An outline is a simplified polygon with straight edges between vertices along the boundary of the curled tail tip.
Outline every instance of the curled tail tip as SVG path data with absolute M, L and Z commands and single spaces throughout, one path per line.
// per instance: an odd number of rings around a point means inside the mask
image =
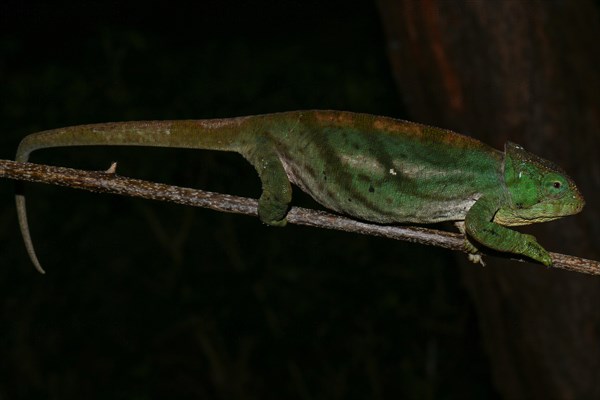
M 32 258 L 32 261 L 35 267 L 35 268 L 40 274 L 45 275 L 46 273 L 37 259 L 38 258 Z M 34 255 L 33 257 L 35 257 Z
M 46 273 L 38 259 L 34 249 L 30 238 L 28 234 L 25 240 L 27 252 L 32 263 L 33 263 L 35 268 L 39 273 L 44 274 Z
M 25 197 L 21 194 L 17 194 L 15 197 L 17 208 L 18 219 L 21 232 L 26 249 L 29 256 L 37 271 L 42 274 L 45 274 L 45 271 L 42 267 L 38 259 L 34 249 L 33 244 L 31 237 L 27 220 L 26 208 L 25 201 Z
M 38 259 L 30 237 L 28 229 L 27 230 L 25 234 L 24 232 L 24 238 L 27 252 L 32 263 L 34 264 L 35 268 L 39 273 L 44 274 L 46 273 Z

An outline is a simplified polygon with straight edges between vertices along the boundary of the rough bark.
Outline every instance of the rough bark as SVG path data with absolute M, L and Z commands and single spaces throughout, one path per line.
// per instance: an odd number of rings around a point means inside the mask
M 539 240 L 549 249 L 596 259 L 600 258 L 600 163 L 598 156 L 600 145 L 600 49 L 597 44 L 600 33 L 600 19 L 596 4 L 591 1 L 453 1 L 431 0 L 415 1 L 378 0 L 387 38 L 392 69 L 409 113 L 414 120 L 452 129 L 475 136 L 499 148 L 507 140 L 515 141 L 530 150 L 563 166 L 578 183 L 587 201 L 587 206 L 579 216 L 543 225 L 534 230 Z M 495 384 L 504 398 L 576 399 L 600 397 L 600 282 L 596 278 L 541 269 L 499 261 L 490 261 L 490 267 L 483 269 L 467 265 L 463 267 L 464 282 L 478 310 L 481 330 L 489 357 Z

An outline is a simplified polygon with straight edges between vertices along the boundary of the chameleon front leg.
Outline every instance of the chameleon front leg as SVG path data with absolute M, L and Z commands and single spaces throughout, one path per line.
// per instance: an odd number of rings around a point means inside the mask
M 468 212 L 465 218 L 465 225 L 467 234 L 480 243 L 495 250 L 524 255 L 547 266 L 552 266 L 552 260 L 549 254 L 537 241 L 534 236 L 527 234 L 523 234 L 505 227 L 493 222 L 494 215 L 498 211 L 500 201 L 493 198 L 487 198 L 484 196 L 475 202 Z
M 275 226 L 285 226 L 287 222 L 285 218 L 291 201 L 292 193 L 291 185 L 281 160 L 272 145 L 265 139 L 252 146 L 251 150 L 242 152 L 244 156 L 255 168 L 259 175 L 262 185 L 262 193 L 259 199 L 258 206 L 258 214 L 261 221 L 268 225 Z

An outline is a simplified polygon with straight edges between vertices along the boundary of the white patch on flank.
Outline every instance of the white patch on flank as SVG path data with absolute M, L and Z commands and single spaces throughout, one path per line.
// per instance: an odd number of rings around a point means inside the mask
M 393 168 L 396 173 L 411 179 L 425 179 L 433 177 L 446 176 L 451 176 L 455 175 L 459 176 L 464 173 L 458 169 L 436 168 L 431 165 L 425 165 L 417 160 L 418 161 L 412 161 L 404 159 L 402 160 L 395 160 L 393 163 Z
M 521 179 L 522 175 L 522 171 L 520 171 L 518 175 L 518 178 Z
M 166 136 L 167 135 L 170 135 L 171 133 L 170 129 L 167 128 L 165 131 Z
M 347 166 L 356 170 L 377 171 L 381 172 L 385 171 L 385 167 L 381 164 L 380 164 L 376 158 L 365 155 L 359 155 L 355 154 L 351 155 L 345 154 L 340 156 L 340 160 L 342 164 Z

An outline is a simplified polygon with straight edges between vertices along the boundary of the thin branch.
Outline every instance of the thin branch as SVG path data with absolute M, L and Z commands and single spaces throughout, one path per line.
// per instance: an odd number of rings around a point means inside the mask
M 217 211 L 257 216 L 257 201 L 253 199 L 181 187 L 122 177 L 115 174 L 113 166 L 104 172 L 79 170 L 68 168 L 18 162 L 7 160 L 0 160 L 0 177 L 17 180 L 37 182 L 64 186 L 96 192 L 110 193 L 170 202 L 191 206 L 213 209 Z M 435 246 L 468 253 L 463 244 L 465 240 L 461 234 L 419 227 L 379 225 L 361 222 L 339 215 L 297 207 L 292 207 L 286 217 L 289 223 L 363 234 Z M 555 268 L 600 276 L 600 262 L 557 253 L 551 253 Z

